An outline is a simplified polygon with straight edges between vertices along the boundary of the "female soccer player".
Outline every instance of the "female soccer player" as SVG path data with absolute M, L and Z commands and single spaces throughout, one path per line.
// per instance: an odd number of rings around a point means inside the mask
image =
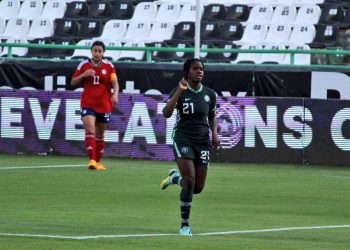
M 88 169 L 95 170 L 105 170 L 105 168 L 100 162 L 101 157 L 105 146 L 104 135 L 107 124 L 110 122 L 112 109 L 113 106 L 118 103 L 118 98 L 119 86 L 115 69 L 112 63 L 106 61 L 103 57 L 105 50 L 105 46 L 103 42 L 99 41 L 95 41 L 92 45 L 91 50 L 92 58 L 81 62 L 72 77 L 71 86 L 75 87 L 82 84 L 84 90 L 81 97 L 81 115 L 85 132 L 85 143 L 89 158 Z
M 189 225 L 190 212 L 193 194 L 199 194 L 204 188 L 210 153 L 210 142 L 209 129 L 211 130 L 212 136 L 212 146 L 217 148 L 221 145 L 218 137 L 215 113 L 216 107 L 216 96 L 214 91 L 206 86 L 202 85 L 202 81 L 204 73 L 204 66 L 202 61 L 198 59 L 190 59 L 185 62 L 183 67 L 184 77 L 179 81 L 178 86 L 171 91 L 168 102 L 163 109 L 163 115 L 167 118 L 171 117 L 175 109 L 177 109 L 177 121 L 174 128 L 173 135 L 173 144 L 175 159 L 180 173 L 175 169 L 170 170 L 168 177 L 161 182 L 161 189 L 164 190 L 170 185 L 177 184 L 181 186 L 180 199 L 181 221 L 180 234 L 187 236 L 192 235 Z

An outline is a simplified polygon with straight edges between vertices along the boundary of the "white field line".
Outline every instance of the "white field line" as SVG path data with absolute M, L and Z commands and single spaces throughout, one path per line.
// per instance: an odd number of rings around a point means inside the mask
M 0 233 L 0 236 L 28 237 L 43 238 L 52 238 L 67 239 L 84 240 L 88 239 L 111 238 L 131 238 L 150 237 L 173 236 L 179 236 L 179 234 L 170 233 L 166 233 L 162 234 L 161 233 L 149 234 L 126 234 L 106 235 L 84 236 L 71 236 L 55 235 L 33 234 L 26 234 L 4 233 Z M 249 230 L 226 231 L 222 232 L 213 232 L 201 233 L 193 234 L 193 236 L 208 236 L 229 235 L 238 234 L 259 233 L 278 232 L 285 231 L 308 230 L 330 229 L 341 228 L 350 228 L 350 225 L 330 225 L 328 226 L 318 226 L 298 227 L 276 228 L 269 229 Z
M 80 165 L 75 164 L 77 165 L 54 165 L 38 166 L 27 166 L 11 167 L 0 167 L 0 170 L 4 170 L 21 169 L 32 169 L 49 168 L 61 168 L 74 167 L 78 167 L 87 166 L 85 165 L 78 164 Z

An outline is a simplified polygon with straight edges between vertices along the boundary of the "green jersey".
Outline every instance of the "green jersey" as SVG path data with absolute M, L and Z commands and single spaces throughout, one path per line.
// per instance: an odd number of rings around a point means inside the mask
M 177 112 L 177 118 L 173 133 L 174 140 L 178 142 L 180 141 L 189 142 L 202 142 L 206 143 L 209 142 L 209 135 L 208 112 L 216 110 L 216 96 L 215 92 L 211 89 L 203 85 L 201 85 L 199 89 L 195 90 L 188 86 L 188 89 L 183 92 L 179 98 L 176 106 Z M 169 99 L 175 94 L 177 87 L 172 90 L 169 96 Z

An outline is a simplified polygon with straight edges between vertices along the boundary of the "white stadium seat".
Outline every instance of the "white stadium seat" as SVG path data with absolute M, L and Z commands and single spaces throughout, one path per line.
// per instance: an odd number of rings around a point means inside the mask
M 131 21 L 153 21 L 156 17 L 158 9 L 157 5 L 153 2 L 141 2 L 136 5 Z
M 32 40 L 36 38 L 40 38 L 49 37 L 53 35 L 54 31 L 54 24 L 52 20 L 50 19 L 43 19 L 39 18 L 41 19 L 34 19 L 31 25 L 28 33 L 26 37 L 27 37 L 27 40 Z
M 72 56 L 66 58 L 69 59 L 86 59 L 91 58 L 91 50 L 90 48 L 93 42 L 93 40 L 91 39 L 84 39 L 82 40 L 81 40 L 75 45 L 80 46 L 90 46 L 89 48 L 85 49 L 75 49 Z
M 271 23 L 282 24 L 291 24 L 294 22 L 297 12 L 297 10 L 295 6 L 289 5 L 278 5 L 275 9 L 271 19 Z
M 263 23 L 248 23 L 244 30 L 243 36 L 242 37 L 239 41 L 235 41 L 236 44 L 241 45 L 246 43 L 257 42 L 255 43 L 264 42 L 268 31 L 268 25 Z
M 120 59 L 127 60 L 127 59 L 134 60 L 142 60 L 144 56 L 145 52 L 146 51 L 140 51 L 126 50 L 122 50 L 119 56 L 119 61 Z M 124 44 L 123 47 L 145 47 L 145 44 L 141 42 L 131 42 L 131 41 Z
M 21 5 L 18 15 L 18 17 L 26 18 L 30 20 L 40 17 L 42 13 L 43 9 L 43 4 L 41 0 L 25 0 Z
M 40 17 L 40 18 L 53 19 L 59 18 L 63 18 L 66 9 L 66 5 L 65 1 L 61 0 L 48 0 L 44 6 L 42 13 Z
M 157 22 L 153 23 L 151 30 L 148 37 L 145 39 L 143 39 L 143 42 L 147 43 L 152 42 L 161 42 L 165 40 L 171 39 L 172 36 L 174 32 L 174 24 L 170 22 L 164 22 Z
M 0 38 L 2 39 L 17 38 L 23 37 L 24 38 L 26 37 L 29 30 L 30 26 L 29 20 L 25 18 L 18 18 L 14 17 L 9 20 L 7 24 L 4 32 L 1 36 Z
M 272 17 L 273 13 L 273 9 L 272 5 L 259 4 L 252 7 L 247 23 L 255 23 L 266 24 L 271 22 Z
M 313 5 L 305 4 L 300 7 L 297 13 L 296 17 L 294 21 L 295 24 L 317 24 L 320 18 L 321 14 L 321 8 L 317 5 Z
M 181 8 L 180 4 L 168 3 L 164 3 L 162 4 L 161 4 L 157 13 L 156 17 L 154 21 L 160 22 L 161 21 L 165 21 L 167 22 L 178 19 L 178 18 L 180 14 Z
M 116 50 L 106 49 L 106 51 L 104 53 L 104 57 L 110 60 L 111 59 L 117 61 L 120 57 L 121 50 Z M 120 41 L 107 40 L 103 40 L 105 46 L 116 47 L 122 47 L 122 45 Z
M 271 63 L 284 64 L 285 62 L 285 54 L 281 53 L 262 53 L 260 59 L 260 63 Z M 284 45 L 280 44 L 269 44 L 264 47 L 264 49 L 269 50 L 284 50 L 286 49 Z
M 295 54 L 294 57 L 294 64 L 297 65 L 310 65 L 311 63 L 311 54 L 309 53 L 305 53 L 307 54 Z M 300 45 L 294 45 L 289 47 L 288 49 L 291 50 L 310 50 L 310 48 L 308 45 L 302 44 Z M 291 60 L 289 52 L 285 57 L 285 64 L 290 64 Z
M 27 52 L 28 52 L 28 48 L 26 47 L 12 47 L 12 55 L 14 56 L 23 57 L 21 56 L 26 56 Z M 7 40 L 6 43 L 15 43 L 22 44 L 26 44 L 29 42 L 24 38 L 11 38 Z M 4 47 L 4 48 L 1 54 L 0 53 L 0 57 L 8 56 L 8 47 Z
M 114 20 L 116 19 L 107 21 L 105 25 L 104 26 L 100 39 L 117 40 L 124 38 L 125 35 L 127 30 L 127 21 L 123 20 Z
M 196 19 L 196 4 L 194 3 L 187 3 L 189 4 L 184 4 L 181 9 L 180 15 L 179 15 L 178 19 L 174 20 L 174 23 L 177 23 L 187 21 L 194 22 Z M 203 11 L 203 6 L 201 6 L 201 10 L 200 15 L 202 15 Z
M 0 1 L 0 17 L 6 20 L 7 20 L 13 17 L 17 17 L 19 10 L 21 5 L 19 0 L 4 0 Z
M 1 18 L 0 19 L 0 38 L 1 36 L 5 30 L 6 26 L 6 24 L 5 19 Z
M 311 43 L 314 39 L 316 34 L 316 30 L 313 24 L 301 24 L 299 25 L 295 25 L 292 31 L 289 39 L 287 43 L 288 44 L 304 44 Z
M 291 25 L 285 24 L 272 24 L 270 26 L 265 40 L 264 43 L 287 43 L 289 40 L 291 33 L 292 30 Z
M 233 63 L 260 63 L 261 53 L 246 53 L 240 52 L 242 53 L 238 53 L 236 60 L 230 62 Z M 243 47 L 239 48 L 242 49 L 249 50 L 262 49 L 262 47 L 260 44 L 252 43 L 247 43 L 241 46 Z
M 136 41 L 141 41 L 148 38 L 149 35 L 151 30 L 151 23 L 149 22 L 140 22 L 132 21 L 131 23 L 130 21 L 128 28 L 124 37 L 120 39 L 121 42 Z

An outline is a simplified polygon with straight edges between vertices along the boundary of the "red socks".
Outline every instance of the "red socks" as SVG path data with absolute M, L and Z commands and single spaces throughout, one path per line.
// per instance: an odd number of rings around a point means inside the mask
M 85 143 L 87 152 L 90 159 L 91 160 L 96 160 L 95 152 L 96 148 L 96 146 L 95 137 L 93 133 L 85 133 Z
M 96 162 L 99 162 L 103 153 L 105 145 L 104 137 L 99 137 L 101 138 L 96 137 L 95 139 L 96 143 L 95 157 Z

